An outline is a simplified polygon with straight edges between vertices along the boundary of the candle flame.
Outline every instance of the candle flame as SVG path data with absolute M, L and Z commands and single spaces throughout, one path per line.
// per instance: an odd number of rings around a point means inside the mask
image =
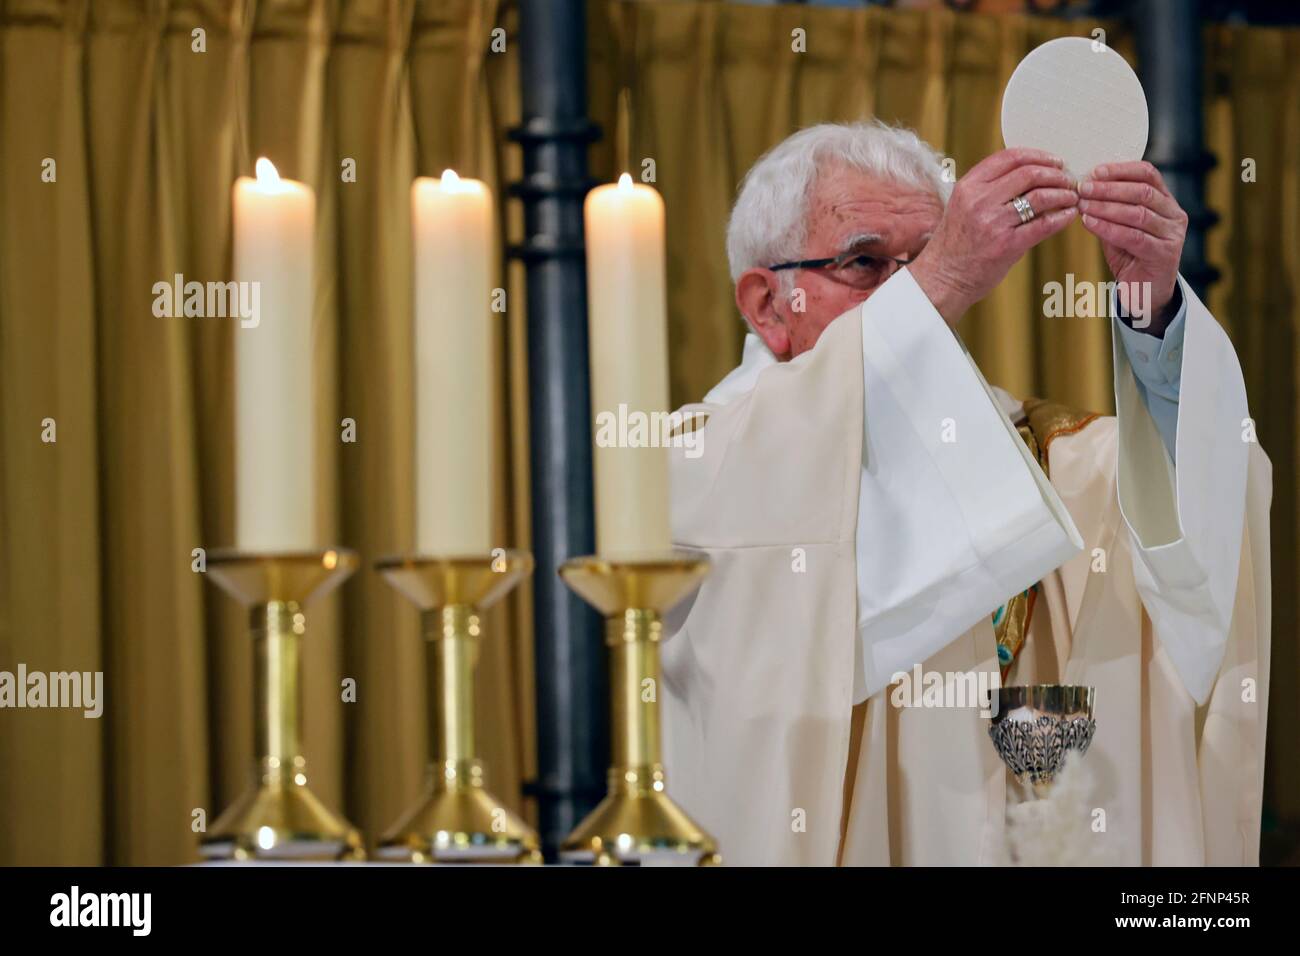
M 620 191 L 629 192 L 632 190 L 633 183 L 630 174 L 625 172 L 619 176 L 618 187 Z
M 460 178 L 454 170 L 450 169 L 445 169 L 441 176 L 441 183 L 444 188 L 451 189 L 455 188 L 460 183 Z
M 260 184 L 268 186 L 279 185 L 281 181 L 277 171 L 271 161 L 265 157 L 257 158 L 255 166 L 257 180 Z

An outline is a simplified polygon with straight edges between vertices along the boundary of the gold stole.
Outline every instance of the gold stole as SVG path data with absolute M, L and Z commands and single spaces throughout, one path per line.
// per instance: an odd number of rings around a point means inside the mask
M 1060 404 L 1030 397 L 1023 402 L 1025 421 L 1015 427 L 1023 441 L 1049 479 L 1048 451 L 1050 443 L 1057 437 L 1077 432 L 1099 417 L 1096 413 L 1079 411 Z M 999 660 L 1004 680 L 1024 643 L 1041 584 L 1036 583 L 1031 588 L 1012 597 L 992 615 Z

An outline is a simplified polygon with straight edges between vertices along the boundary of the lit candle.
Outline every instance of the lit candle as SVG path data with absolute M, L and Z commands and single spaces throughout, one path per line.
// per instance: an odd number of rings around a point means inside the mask
M 492 407 L 490 342 L 492 229 L 492 195 L 483 182 L 461 178 L 449 169 L 438 179 L 419 177 L 412 186 L 415 286 L 417 550 L 423 554 L 480 555 L 490 552 L 491 411 Z
M 254 551 L 301 550 L 315 547 L 314 426 L 312 379 L 313 245 L 315 201 L 313 191 L 302 183 L 281 179 L 270 161 L 261 157 L 256 164 L 257 178 L 239 177 L 233 189 L 234 276 L 237 282 L 250 283 L 258 309 L 253 319 L 240 322 L 235 331 L 236 411 L 236 542 L 239 549 Z
M 659 423 L 668 411 L 664 221 L 664 203 L 655 189 L 636 183 L 625 172 L 616 185 L 604 185 L 591 190 L 585 201 L 589 331 L 594 448 L 595 496 L 598 553 L 605 556 L 668 551 L 671 546 L 669 510 L 669 460 Z

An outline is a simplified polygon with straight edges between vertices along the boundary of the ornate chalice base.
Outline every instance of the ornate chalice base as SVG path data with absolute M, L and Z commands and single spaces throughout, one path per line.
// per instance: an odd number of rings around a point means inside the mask
M 1029 685 L 999 688 L 997 706 L 989 728 L 989 735 L 1000 758 L 1021 783 L 1028 783 L 1038 790 L 1050 785 L 1070 749 L 1085 754 L 1097 729 L 1093 714 L 1095 688 L 1069 685 Z
M 708 571 L 707 560 L 691 554 L 675 552 L 620 560 L 584 556 L 567 562 L 559 571 L 566 584 L 605 617 L 610 670 L 612 759 L 608 794 L 563 842 L 559 857 L 566 863 L 596 865 L 714 865 L 721 862 L 714 840 L 667 795 L 665 775 L 660 756 L 660 725 L 657 693 L 646 697 L 645 687 L 661 685 L 659 650 L 663 616 L 697 587 Z

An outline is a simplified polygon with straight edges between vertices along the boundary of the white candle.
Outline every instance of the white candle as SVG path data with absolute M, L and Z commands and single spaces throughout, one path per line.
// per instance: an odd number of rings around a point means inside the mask
M 617 185 L 603 185 L 589 192 L 585 204 L 592 409 L 593 414 L 595 498 L 598 552 L 605 556 L 663 552 L 670 549 L 668 454 L 658 423 L 669 410 L 667 354 L 664 224 L 664 204 L 657 191 L 622 174 Z
M 490 552 L 491 411 L 492 407 L 490 336 L 491 305 L 492 195 L 484 183 L 445 171 L 440 179 L 418 177 L 412 186 L 415 286 L 417 550 L 423 554 L 480 555 Z
M 313 245 L 315 201 L 313 191 L 302 183 L 280 179 L 269 159 L 259 159 L 256 164 L 257 178 L 239 177 L 233 189 L 234 276 L 237 282 L 255 284 L 256 317 L 238 324 L 235 333 L 236 409 L 236 542 L 239 549 L 255 551 L 300 550 L 315 547 L 314 427 L 312 380 Z

